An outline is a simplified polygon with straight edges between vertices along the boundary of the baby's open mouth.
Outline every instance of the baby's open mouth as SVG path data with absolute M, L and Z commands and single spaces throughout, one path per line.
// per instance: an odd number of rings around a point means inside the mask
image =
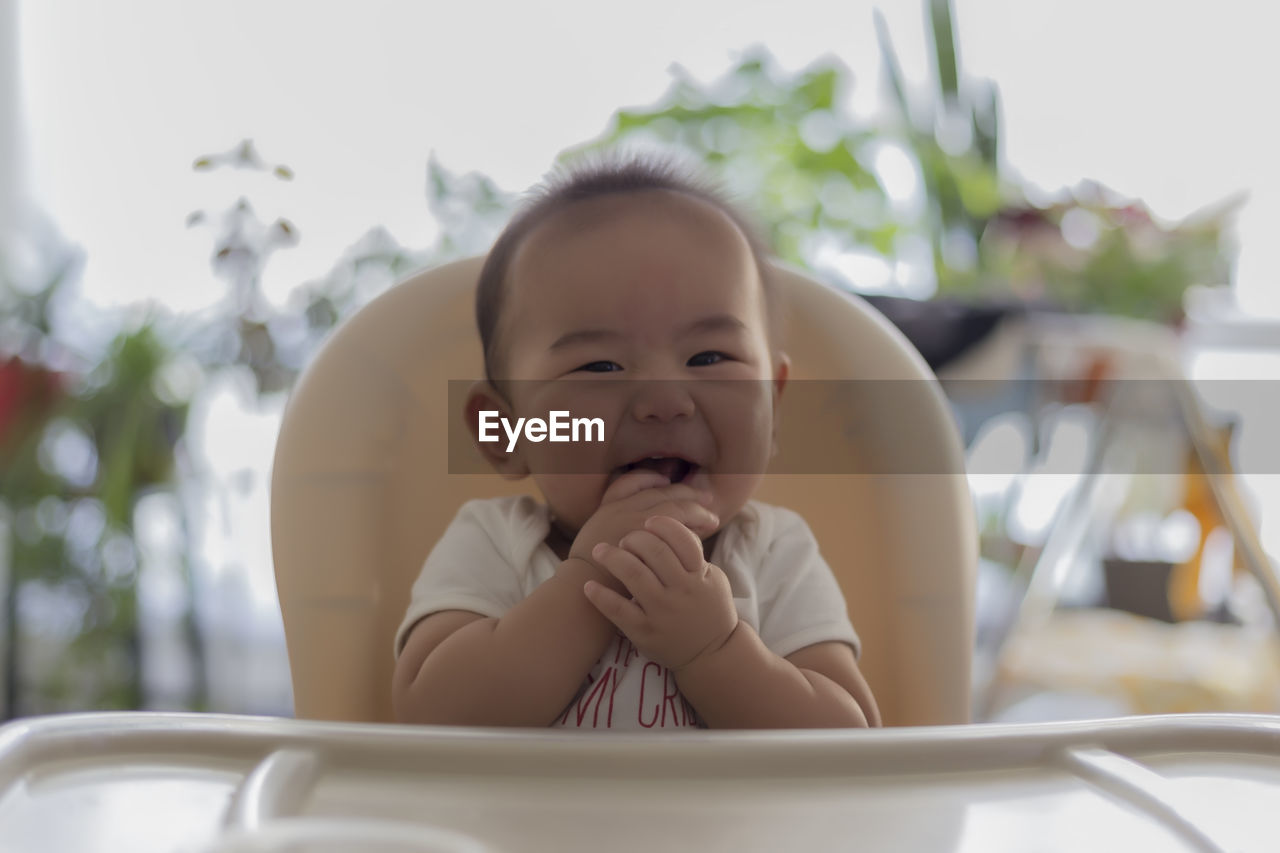
M 669 480 L 672 484 L 685 482 L 695 474 L 699 468 L 697 464 L 678 457 L 648 457 L 615 469 L 613 479 L 622 474 L 637 468 L 645 468 L 656 471 Z

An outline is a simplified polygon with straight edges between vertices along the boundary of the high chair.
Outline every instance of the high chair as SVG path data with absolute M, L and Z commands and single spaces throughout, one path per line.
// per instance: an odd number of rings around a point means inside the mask
M 409 590 L 429 550 L 466 499 L 532 492 L 532 480 L 509 483 L 492 474 L 459 474 L 485 470 L 461 420 L 458 393 L 482 374 L 480 344 L 473 317 L 474 285 L 484 258 L 476 257 L 424 272 L 390 289 L 343 324 L 326 343 L 294 388 L 281 428 L 272 478 L 272 541 L 298 717 L 350 721 L 391 721 L 392 638 L 407 606 Z M 790 270 L 776 270 L 786 304 L 785 348 L 792 359 L 791 379 L 783 395 L 779 456 L 756 498 L 793 509 L 808 521 L 842 589 L 863 649 L 860 663 L 888 726 L 960 723 L 969 720 L 976 532 L 958 435 L 948 405 L 923 360 L 892 325 L 866 303 Z
M 927 853 L 1110 850 L 1273 850 L 1275 802 L 1280 795 L 1280 717 L 1208 715 L 1014 725 L 950 725 L 967 720 L 975 535 L 954 427 L 933 379 L 898 334 L 864 304 L 789 271 L 779 271 L 789 304 L 794 377 L 784 393 L 782 451 L 760 497 L 804 514 L 838 576 L 864 647 L 862 664 L 891 729 L 792 731 L 579 732 L 369 724 L 389 719 L 392 636 L 425 553 L 463 500 L 508 489 L 496 476 L 455 474 L 468 443 L 446 450 L 450 429 L 449 380 L 470 379 L 481 369 L 471 319 L 471 292 L 480 261 L 474 258 L 416 276 L 376 299 L 336 332 L 303 376 L 286 411 L 273 477 L 273 545 L 299 715 L 325 721 L 209 714 L 129 713 L 70 714 L 14 721 L 0 728 L 0 850 L 18 853 L 174 853 L 589 851 L 701 850 L 758 853 L 863 849 Z

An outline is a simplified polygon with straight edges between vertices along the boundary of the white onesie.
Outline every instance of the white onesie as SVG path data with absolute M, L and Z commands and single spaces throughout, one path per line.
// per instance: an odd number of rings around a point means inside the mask
M 792 510 L 752 501 L 721 530 L 710 560 L 727 574 L 739 617 L 753 627 L 769 649 L 782 658 L 810 645 L 828 641 L 846 642 L 859 654 L 859 640 L 849 620 L 841 591 L 806 522 Z M 395 655 L 399 654 L 413 625 L 428 614 L 444 610 L 464 610 L 499 618 L 554 574 L 561 561 L 545 542 L 551 524 L 546 507 L 529 496 L 468 501 L 463 506 L 432 551 L 412 589 L 411 601 L 395 640 Z M 642 655 L 620 632 L 587 676 L 580 691 L 553 725 L 573 729 L 650 729 L 698 726 L 695 712 L 677 690 L 674 677 L 666 668 Z

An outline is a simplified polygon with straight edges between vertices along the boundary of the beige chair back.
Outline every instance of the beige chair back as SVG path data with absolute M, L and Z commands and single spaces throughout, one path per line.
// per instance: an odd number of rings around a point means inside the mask
M 296 715 L 302 718 L 391 722 L 392 640 L 424 558 L 464 500 L 530 491 L 531 480 L 511 484 L 492 475 L 450 474 L 449 454 L 456 453 L 464 425 L 449 392 L 482 375 L 481 351 L 473 317 L 473 293 L 482 258 L 472 258 L 415 275 L 374 300 L 337 328 L 302 375 L 286 408 L 275 457 L 271 500 L 274 564 L 290 659 Z M 851 617 L 864 643 L 861 664 L 888 725 L 952 724 L 969 721 L 976 532 L 959 439 L 948 405 L 928 367 L 898 331 L 865 302 L 781 267 L 778 274 L 788 307 L 786 348 L 792 359 L 791 380 L 784 394 L 779 456 L 757 498 L 794 509 L 809 522 L 843 589 Z

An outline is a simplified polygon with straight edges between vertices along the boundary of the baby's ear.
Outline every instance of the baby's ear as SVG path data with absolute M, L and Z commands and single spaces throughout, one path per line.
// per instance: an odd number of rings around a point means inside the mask
M 518 480 L 528 475 L 529 471 L 519 444 L 511 452 L 507 452 L 508 438 L 500 423 L 502 418 L 514 423 L 516 419 L 506 399 L 491 383 L 482 380 L 474 383 L 469 390 L 464 407 L 464 418 L 472 435 L 476 448 L 497 473 L 505 479 Z M 481 440 L 482 417 L 486 426 L 485 433 L 486 440 Z
M 778 352 L 774 362 L 774 401 L 776 405 L 778 399 L 781 395 L 784 389 L 788 379 L 791 360 L 785 352 Z

